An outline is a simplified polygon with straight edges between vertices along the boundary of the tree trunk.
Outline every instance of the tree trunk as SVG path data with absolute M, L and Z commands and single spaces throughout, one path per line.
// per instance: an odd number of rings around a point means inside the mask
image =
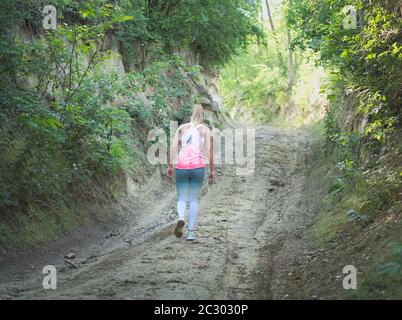
M 295 79 L 295 69 L 293 55 L 293 51 L 291 47 L 291 36 L 289 28 L 287 31 L 288 47 L 288 94 L 291 95 Z
M 275 29 L 272 17 L 270 8 L 268 0 L 265 0 L 265 1 L 267 12 L 268 19 L 271 27 L 271 29 L 274 33 L 275 31 Z

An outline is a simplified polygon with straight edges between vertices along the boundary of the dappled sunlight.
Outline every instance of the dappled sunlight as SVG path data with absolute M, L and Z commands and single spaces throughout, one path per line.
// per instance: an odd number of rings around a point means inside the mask
M 328 75 L 324 68 L 318 65 L 317 54 L 312 51 L 293 48 L 293 44 L 289 41 L 288 30 L 281 17 L 281 6 L 279 2 L 276 6 L 275 27 L 274 31 L 264 22 L 266 42 L 253 45 L 233 58 L 221 69 L 218 85 L 220 93 L 224 100 L 223 110 L 228 112 L 230 116 L 240 121 L 245 120 L 260 123 L 268 123 L 275 126 L 286 127 L 297 127 L 323 119 L 328 103 L 324 89 L 328 81 Z

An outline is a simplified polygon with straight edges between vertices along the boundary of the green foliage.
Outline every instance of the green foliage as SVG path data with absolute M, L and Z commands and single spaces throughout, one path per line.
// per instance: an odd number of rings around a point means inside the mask
M 221 65 L 240 49 L 246 47 L 251 41 L 262 37 L 262 33 L 256 21 L 256 5 L 253 1 L 241 0 L 206 1 L 200 0 L 185 1 L 169 0 L 161 1 L 139 0 L 122 1 L 123 10 L 128 14 L 136 17 L 127 26 L 118 30 L 116 34 L 126 55 L 134 51 L 134 46 L 140 44 L 144 50 L 142 54 L 146 56 L 153 55 L 152 51 L 161 46 L 168 52 L 172 52 L 178 49 L 190 49 L 199 54 L 202 65 Z
M 395 146 L 399 140 L 394 131 L 399 127 L 400 106 L 402 102 L 402 85 L 402 21 L 398 1 L 389 1 L 385 4 L 381 1 L 366 1 L 354 0 L 343 2 L 332 0 L 317 1 L 295 0 L 287 0 L 287 24 L 292 27 L 295 33 L 294 46 L 312 49 L 320 54 L 320 61 L 331 72 L 330 83 L 325 89 L 330 103 L 325 118 L 325 124 L 327 143 L 327 155 L 333 155 L 338 168 L 342 175 L 342 189 L 337 182 L 330 188 L 337 197 L 341 197 L 343 202 L 348 200 L 348 192 L 360 199 L 370 213 L 380 213 L 397 201 L 401 180 L 398 176 L 399 169 L 396 164 L 399 151 Z M 357 9 L 359 19 L 357 29 L 348 29 L 343 26 L 345 15 L 342 10 L 349 3 Z M 385 154 L 394 161 L 384 161 Z
M 400 289 L 402 284 L 401 280 L 402 278 L 402 246 L 400 240 L 398 241 L 393 241 L 386 246 L 385 250 L 385 256 L 377 259 L 376 263 L 371 263 L 368 269 L 365 273 L 365 276 L 355 292 L 350 292 L 347 296 L 348 298 L 357 299 L 402 299 L 402 294 Z
M 99 9 L 92 16 L 91 24 L 75 23 L 71 25 L 65 24 L 29 41 L 24 41 L 16 35 L 10 25 L 2 25 L 0 48 L 0 58 L 3 62 L 0 79 L 0 106 L 1 110 L 0 125 L 2 153 L 0 157 L 1 183 L 0 192 L 2 200 L 0 206 L 2 211 L 25 210 L 35 203 L 41 204 L 51 199 L 63 198 L 66 191 L 76 186 L 89 181 L 94 174 L 109 174 L 120 168 L 124 157 L 122 150 L 117 151 L 117 147 L 124 145 L 124 135 L 128 130 L 129 119 L 124 111 L 108 107 L 108 102 L 120 91 L 116 76 L 96 68 L 107 58 L 109 53 L 100 49 L 105 32 L 115 25 L 128 19 L 115 8 L 103 1 L 81 3 L 87 10 L 97 5 Z M 25 4 L 26 17 L 15 15 L 14 23 L 18 26 L 22 19 L 30 19 L 34 9 Z M 7 15 L 18 10 L 20 3 L 8 4 Z M 31 20 L 34 27 L 36 22 L 43 20 L 39 17 Z
M 313 51 L 319 56 L 318 63 L 325 67 L 329 74 L 329 83 L 321 89 L 326 92 L 329 103 L 324 120 L 326 141 L 326 151 L 316 178 L 328 191 L 322 198 L 319 216 L 311 231 L 313 237 L 320 246 L 335 248 L 333 253 L 354 257 L 356 265 L 360 271 L 357 290 L 350 290 L 343 294 L 348 298 L 372 299 L 387 298 L 401 298 L 400 213 L 400 191 L 402 187 L 400 164 L 401 155 L 400 142 L 400 108 L 402 101 L 402 14 L 400 0 L 376 1 L 357 0 L 342 1 L 332 0 L 286 0 L 285 7 L 287 24 L 293 31 L 293 47 Z M 353 5 L 357 10 L 358 18 L 356 30 L 343 27 L 345 15 L 343 8 L 347 5 Z M 350 240 L 355 240 L 355 245 L 350 245 Z M 341 252 L 337 248 L 347 248 Z
M 384 156 L 371 160 L 370 165 L 363 168 L 351 160 L 347 161 L 340 161 L 340 159 L 353 159 L 353 153 L 345 155 L 348 150 L 347 146 L 344 150 L 340 150 L 329 155 L 322 152 L 318 170 L 315 177 L 322 186 L 322 190 L 328 190 L 321 201 L 320 215 L 312 230 L 313 236 L 317 243 L 324 246 L 334 240 L 340 232 L 347 230 L 350 223 L 348 213 L 352 211 L 359 221 L 374 221 L 393 211 L 398 212 L 398 202 L 400 191 L 402 187 L 402 180 L 400 174 L 400 164 L 401 150 L 397 148 L 391 150 Z M 333 160 L 338 161 L 336 171 L 333 167 Z
M 401 90 L 402 76 L 401 72 L 402 66 L 402 20 L 398 8 L 397 1 L 388 1 L 386 5 L 379 1 L 368 1 L 353 0 L 346 3 L 333 0 L 317 1 L 287 0 L 287 20 L 289 25 L 293 27 L 296 34 L 293 45 L 303 48 L 310 48 L 320 53 L 322 62 L 326 65 L 336 69 L 340 76 L 332 83 L 336 87 L 340 81 L 345 92 L 349 92 L 357 97 L 356 114 L 368 114 L 369 122 L 364 133 L 367 143 L 385 142 L 392 132 L 399 119 L 400 106 L 402 102 L 402 94 Z M 343 7 L 349 4 L 354 5 L 358 12 L 361 23 L 357 29 L 347 29 L 342 26 L 345 15 L 342 11 Z M 332 107 L 336 108 L 336 101 L 332 98 Z
M 273 13 L 275 28 L 274 32 L 267 24 L 264 31 L 265 38 L 263 43 L 253 44 L 225 64 L 220 73 L 219 90 L 225 101 L 225 106 L 233 117 L 247 117 L 255 121 L 289 126 L 296 125 L 301 125 L 321 117 L 321 111 L 326 103 L 324 94 L 319 92 L 319 84 L 326 82 L 326 76 L 322 68 L 314 64 L 315 54 L 310 50 L 302 50 L 290 46 L 290 41 L 293 36 L 282 16 L 282 5 L 278 4 Z
M 171 120 L 183 121 L 184 115 L 188 115 L 194 103 L 196 98 L 191 95 L 186 86 L 182 77 L 187 68 L 183 61 L 176 55 L 163 55 L 157 60 L 149 62 L 142 72 L 131 72 L 126 74 L 126 78 L 125 85 L 126 89 L 123 94 L 125 101 L 122 106 L 130 115 L 133 123 L 133 127 L 138 128 L 148 131 L 157 127 L 168 130 Z M 141 94 L 148 91 L 146 98 Z M 139 98 L 137 94 L 143 97 L 143 99 Z M 142 137 L 147 138 L 145 133 Z M 179 108 L 173 106 L 178 104 Z
M 52 204 L 44 210 L 34 206 L 28 210 L 27 214 L 21 215 L 15 215 L 14 219 L 13 228 L 3 219 L 0 223 L 0 244 L 15 248 L 16 247 L 39 245 L 47 241 L 55 240 L 62 233 L 67 231 L 73 226 L 79 224 L 84 224 L 89 222 L 88 217 L 90 214 L 88 208 L 83 208 L 73 204 L 68 207 L 61 205 Z M 71 210 L 71 206 L 75 209 Z
M 286 93 L 287 87 L 287 66 L 283 56 L 286 52 L 277 45 L 272 45 L 268 47 L 264 46 L 256 46 L 250 47 L 248 51 L 236 57 L 229 63 L 225 67 L 221 72 L 219 86 L 220 92 L 224 98 L 226 108 L 231 111 L 234 117 L 243 116 L 248 113 L 254 120 L 266 122 L 271 121 L 274 116 L 287 101 Z

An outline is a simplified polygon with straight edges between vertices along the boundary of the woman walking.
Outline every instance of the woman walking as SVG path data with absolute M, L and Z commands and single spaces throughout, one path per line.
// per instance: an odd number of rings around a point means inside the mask
M 211 133 L 208 127 L 203 124 L 203 109 L 201 105 L 196 104 L 192 112 L 191 121 L 180 126 L 176 132 L 170 150 L 169 162 L 167 172 L 167 176 L 173 178 L 173 164 L 175 164 L 176 187 L 178 196 L 177 208 L 178 214 L 178 221 L 174 233 L 177 238 L 182 237 L 185 220 L 185 212 L 188 201 L 189 203 L 187 240 L 191 241 L 195 239 L 194 228 L 197 216 L 199 192 L 203 183 L 205 171 L 205 163 L 203 151 L 204 143 L 207 156 L 209 162 L 210 172 L 208 179 L 209 183 L 213 182 L 215 178 L 213 156 L 213 147 Z

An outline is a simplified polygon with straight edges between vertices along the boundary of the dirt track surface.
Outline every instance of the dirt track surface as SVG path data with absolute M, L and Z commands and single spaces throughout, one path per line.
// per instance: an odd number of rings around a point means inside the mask
M 317 201 L 313 202 L 310 174 L 313 142 L 304 130 L 282 130 L 263 126 L 256 129 L 256 166 L 254 174 L 249 176 L 236 175 L 236 166 L 224 166 L 213 185 L 204 185 L 201 196 L 196 231 L 196 241 L 190 242 L 174 237 L 173 232 L 176 219 L 176 197 L 173 184 L 165 179 L 161 180 L 161 184 L 143 192 L 140 196 L 141 206 L 128 213 L 132 218 L 119 234 L 113 235 L 90 253 L 75 252 L 77 256 L 73 261 L 77 267 L 66 264 L 58 267 L 58 289 L 45 291 L 42 286 L 43 275 L 40 271 L 27 273 L 0 285 L 0 298 L 5 299 L 278 299 L 297 298 L 297 293 L 288 291 L 292 286 L 292 271 L 297 265 L 298 256 L 309 249 L 306 233 L 316 214 Z M 42 265 L 52 264 L 47 259 Z

